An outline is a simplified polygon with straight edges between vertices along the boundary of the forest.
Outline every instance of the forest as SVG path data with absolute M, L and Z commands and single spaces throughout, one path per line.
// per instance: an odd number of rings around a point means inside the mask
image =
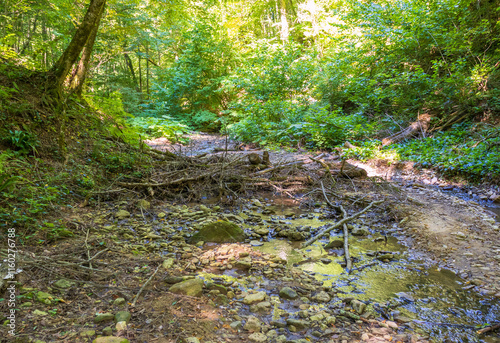
M 131 0 L 0 0 L 0 258 L 0 322 L 18 342 L 172 343 L 227 342 L 295 343 L 316 342 L 498 342 L 500 311 L 500 240 L 498 220 L 500 197 L 500 0 L 251 0 L 247 1 Z

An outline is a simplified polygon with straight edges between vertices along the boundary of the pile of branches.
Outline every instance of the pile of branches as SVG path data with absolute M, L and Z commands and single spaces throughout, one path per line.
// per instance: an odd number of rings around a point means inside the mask
M 291 195 L 296 192 L 314 184 L 319 184 L 319 180 L 329 175 L 350 179 L 360 177 L 366 177 L 366 172 L 362 169 L 338 160 L 339 156 L 333 156 L 333 162 L 326 162 L 322 159 L 327 154 L 321 154 L 313 158 L 279 162 L 271 164 L 268 151 L 240 152 L 217 151 L 213 153 L 194 156 L 181 155 L 168 151 L 162 151 L 154 149 L 148 149 L 143 151 L 151 157 L 152 161 L 151 168 L 147 178 L 137 179 L 131 177 L 126 180 L 122 178 L 113 181 L 108 189 L 94 192 L 90 196 L 106 193 L 133 192 L 147 194 L 152 197 L 181 197 L 185 200 L 195 200 L 202 196 L 216 196 L 222 198 L 231 198 L 235 199 L 251 190 L 263 189 Z

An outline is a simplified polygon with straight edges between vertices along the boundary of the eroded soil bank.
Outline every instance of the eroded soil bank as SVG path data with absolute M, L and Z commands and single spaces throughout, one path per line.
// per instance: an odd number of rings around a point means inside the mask
M 139 193 L 137 197 L 99 203 L 94 207 L 76 208 L 66 216 L 79 235 L 50 245 L 21 250 L 24 260 L 23 271 L 17 275 L 19 284 L 18 342 L 119 342 L 127 339 L 131 342 L 424 342 L 499 342 L 498 333 L 477 334 L 478 325 L 498 322 L 500 315 L 499 225 L 481 203 L 464 200 L 463 193 L 450 193 L 456 186 L 418 174 L 410 169 L 393 170 L 358 164 L 368 171 L 368 179 L 339 180 L 324 192 L 330 201 L 344 205 L 348 215 L 356 214 L 374 200 L 385 199 L 383 204 L 349 222 L 349 250 L 354 265 L 349 274 L 345 268 L 345 251 L 342 227 L 332 231 L 307 248 L 300 248 L 300 243 L 342 219 L 342 213 L 328 205 L 321 191 L 306 181 L 323 172 L 320 166 L 309 158 L 319 154 L 276 152 L 270 151 L 272 165 L 303 160 L 294 177 L 267 188 L 249 188 L 244 196 L 229 199 L 200 194 L 200 200 L 194 203 L 152 200 Z M 241 147 L 218 136 L 196 135 L 188 146 L 170 145 L 160 140 L 149 144 L 161 149 L 169 149 L 191 156 L 203 154 L 241 154 L 262 153 L 249 147 Z M 194 242 L 193 235 L 206 225 L 229 221 L 243 230 L 246 236 L 242 241 L 230 243 Z M 334 154 L 323 154 L 322 161 L 334 160 Z M 235 151 L 219 151 L 227 146 Z

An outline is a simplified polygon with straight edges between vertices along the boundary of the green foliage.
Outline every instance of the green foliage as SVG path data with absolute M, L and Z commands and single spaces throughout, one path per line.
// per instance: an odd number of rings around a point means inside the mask
M 500 177 L 500 133 L 498 128 L 490 127 L 483 129 L 479 126 L 463 125 L 455 125 L 452 130 L 438 133 L 433 137 L 418 140 L 414 140 L 397 145 L 394 149 L 400 154 L 401 158 L 417 162 L 423 167 L 432 167 L 437 169 L 448 175 L 468 175 L 477 178 L 490 176 Z
M 147 138 L 165 137 L 174 142 L 179 142 L 177 141 L 185 142 L 185 138 L 183 136 L 188 133 L 188 127 L 174 120 L 170 116 L 164 115 L 158 118 L 156 117 L 148 117 L 142 116 L 129 119 L 127 121 L 131 128 L 136 130 Z
M 153 94 L 155 98 L 151 105 L 158 114 L 163 113 L 182 120 L 188 124 L 198 128 L 205 129 L 213 123 L 207 123 L 207 116 L 208 112 L 214 113 L 220 111 L 227 103 L 228 94 L 223 90 L 222 83 L 227 76 L 232 63 L 233 54 L 228 41 L 220 37 L 218 25 L 207 22 L 196 21 L 193 26 L 182 34 L 178 57 L 168 69 L 158 71 L 158 80 L 153 86 Z
M 33 135 L 29 133 L 24 131 L 18 130 L 12 131 L 12 129 L 7 137 L 7 141 L 18 154 L 21 155 L 36 154 L 37 150 L 36 149 L 39 144 L 38 140 Z

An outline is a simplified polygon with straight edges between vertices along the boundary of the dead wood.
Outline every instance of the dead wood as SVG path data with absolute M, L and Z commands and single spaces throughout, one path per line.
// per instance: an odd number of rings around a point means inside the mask
M 484 328 L 477 331 L 476 333 L 479 335 L 481 335 L 487 332 L 492 331 L 499 329 L 500 329 L 500 323 L 497 323 L 497 324 L 490 326 Z
M 374 201 L 372 202 L 366 207 L 362 210 L 351 216 L 343 219 L 336 223 L 320 231 L 318 234 L 302 244 L 302 248 L 309 246 L 321 237 L 327 233 L 328 233 L 334 229 L 343 225 L 343 224 L 348 222 L 358 217 L 366 212 L 371 208 L 376 205 L 380 204 L 385 201 L 383 200 L 379 200 L 381 201 Z
M 430 124 L 431 116 L 428 114 L 424 114 L 419 116 L 418 120 L 412 123 L 405 129 L 401 131 L 383 139 L 382 142 L 382 146 L 386 146 L 403 140 L 417 136 L 421 133 L 425 133 L 428 129 Z

